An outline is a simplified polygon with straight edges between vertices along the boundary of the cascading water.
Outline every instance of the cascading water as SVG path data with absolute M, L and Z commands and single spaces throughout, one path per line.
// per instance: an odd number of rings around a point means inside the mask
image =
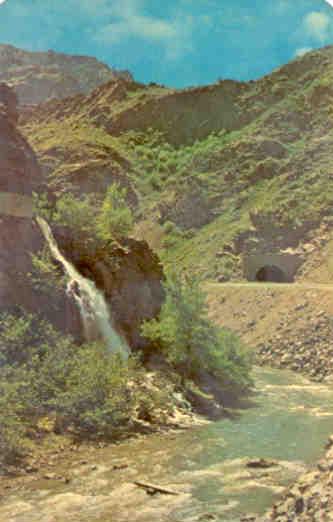
M 94 341 L 98 336 L 102 338 L 111 353 L 119 353 L 123 358 L 127 358 L 130 351 L 128 346 L 124 339 L 116 332 L 112 325 L 109 309 L 102 292 L 98 290 L 94 282 L 81 275 L 78 271 L 64 256 L 60 251 L 49 225 L 42 217 L 36 217 L 37 221 L 54 258 L 59 261 L 62 265 L 69 278 L 69 282 L 67 288 L 67 292 L 73 296 L 79 307 L 84 326 L 86 341 Z

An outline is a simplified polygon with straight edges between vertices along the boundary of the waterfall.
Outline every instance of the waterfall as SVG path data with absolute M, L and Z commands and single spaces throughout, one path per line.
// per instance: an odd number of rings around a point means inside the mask
M 109 309 L 103 294 L 96 286 L 93 281 L 82 276 L 74 266 L 64 256 L 60 251 L 51 229 L 47 222 L 42 217 L 37 217 L 36 219 L 47 242 L 54 258 L 59 261 L 62 265 L 69 278 L 69 282 L 67 286 L 67 293 L 73 296 L 79 308 L 84 327 L 85 335 L 87 341 L 92 341 L 99 337 L 103 339 L 110 353 L 118 353 L 124 358 L 128 358 L 130 350 L 124 339 L 117 333 L 113 327 Z

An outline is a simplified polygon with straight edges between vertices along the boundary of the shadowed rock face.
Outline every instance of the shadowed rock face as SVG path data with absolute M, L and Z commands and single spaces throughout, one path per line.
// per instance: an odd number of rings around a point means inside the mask
M 164 297 L 164 292 L 162 284 L 164 277 L 163 269 L 158 257 L 150 248 L 145 241 L 138 241 L 131 239 L 124 240 L 122 246 L 105 249 L 99 249 L 82 238 L 74 237 L 70 230 L 60 227 L 53 231 L 58 244 L 65 255 L 85 277 L 92 279 L 98 288 L 104 292 L 110 308 L 110 312 L 116 328 L 126 339 L 131 348 L 135 350 L 146 348 L 146 341 L 141 337 L 140 332 L 142 321 L 154 318 L 159 314 Z
M 44 247 L 44 240 L 38 226 L 32 219 L 30 209 L 25 216 L 18 216 L 15 195 L 19 201 L 31 201 L 33 184 L 37 184 L 41 176 L 40 169 L 34 153 L 29 145 L 16 128 L 17 117 L 16 104 L 16 94 L 7 86 L 0 83 L 0 257 L 0 311 L 10 311 L 18 306 L 22 306 L 27 311 L 33 313 L 39 313 L 49 320 L 58 328 L 79 338 L 81 330 L 81 321 L 75 305 L 66 295 L 65 291 L 61 291 L 51 298 L 37 290 L 32 283 L 30 275 L 33 269 L 32 254 L 36 254 Z M 12 201 L 12 206 L 8 205 L 8 201 Z
M 0 83 L 0 110 L 6 115 L 8 120 L 11 121 L 15 126 L 18 120 L 17 103 L 17 97 L 14 91 L 4 83 Z
M 0 192 L 8 192 L 30 196 L 32 195 L 32 186 L 37 183 L 41 176 L 40 169 L 35 155 L 33 151 L 21 134 L 16 130 L 17 117 L 17 99 L 15 94 L 6 84 L 0 84 Z

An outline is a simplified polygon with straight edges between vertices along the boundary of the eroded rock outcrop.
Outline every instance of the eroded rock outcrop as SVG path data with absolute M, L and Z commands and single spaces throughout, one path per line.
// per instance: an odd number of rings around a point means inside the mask
M 145 241 L 139 241 L 132 239 L 123 240 L 122 244 L 106 248 L 100 248 L 95 244 L 86 240 L 86 238 L 76 238 L 69 229 L 59 228 L 53 231 L 58 244 L 64 254 L 84 276 L 93 280 L 98 288 L 102 290 L 105 294 L 116 329 L 124 336 L 132 349 L 145 349 L 146 343 L 140 334 L 141 325 L 143 321 L 156 317 L 160 310 L 164 297 L 162 282 L 164 276 L 162 266 L 157 255 L 153 252 Z
M 64 289 L 57 292 L 51 297 L 40 291 L 34 284 L 32 275 L 34 270 L 32 256 L 38 254 L 44 246 L 44 241 L 39 228 L 32 218 L 32 186 L 37 183 L 41 175 L 39 167 L 35 154 L 27 142 L 16 128 L 17 116 L 15 93 L 5 84 L 0 84 L 0 311 L 8 312 L 18 307 L 22 307 L 28 312 L 41 314 L 64 332 L 79 337 L 81 330 L 81 323 L 78 312 L 73 302 L 67 297 Z
M 131 74 L 127 71 L 119 71 L 112 68 L 92 57 L 57 53 L 51 50 L 44 52 L 34 52 L 22 50 L 10 45 L 0 45 L 0 81 L 4 81 L 12 84 L 17 94 L 21 104 L 37 104 L 52 98 L 63 98 L 75 95 L 79 93 L 87 93 L 101 84 L 121 78 L 132 80 Z

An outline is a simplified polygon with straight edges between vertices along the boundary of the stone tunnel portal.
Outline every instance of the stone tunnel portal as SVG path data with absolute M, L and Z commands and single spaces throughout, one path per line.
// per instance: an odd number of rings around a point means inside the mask
M 286 275 L 283 271 L 283 270 L 278 267 L 274 265 L 267 265 L 262 267 L 257 271 L 256 276 L 256 281 L 263 282 L 272 282 L 281 283 L 289 281 Z
M 298 269 L 302 263 L 302 258 L 297 255 L 286 253 L 260 253 L 256 254 L 246 255 L 243 258 L 243 272 L 244 276 L 248 281 L 271 282 L 282 283 L 293 282 Z

